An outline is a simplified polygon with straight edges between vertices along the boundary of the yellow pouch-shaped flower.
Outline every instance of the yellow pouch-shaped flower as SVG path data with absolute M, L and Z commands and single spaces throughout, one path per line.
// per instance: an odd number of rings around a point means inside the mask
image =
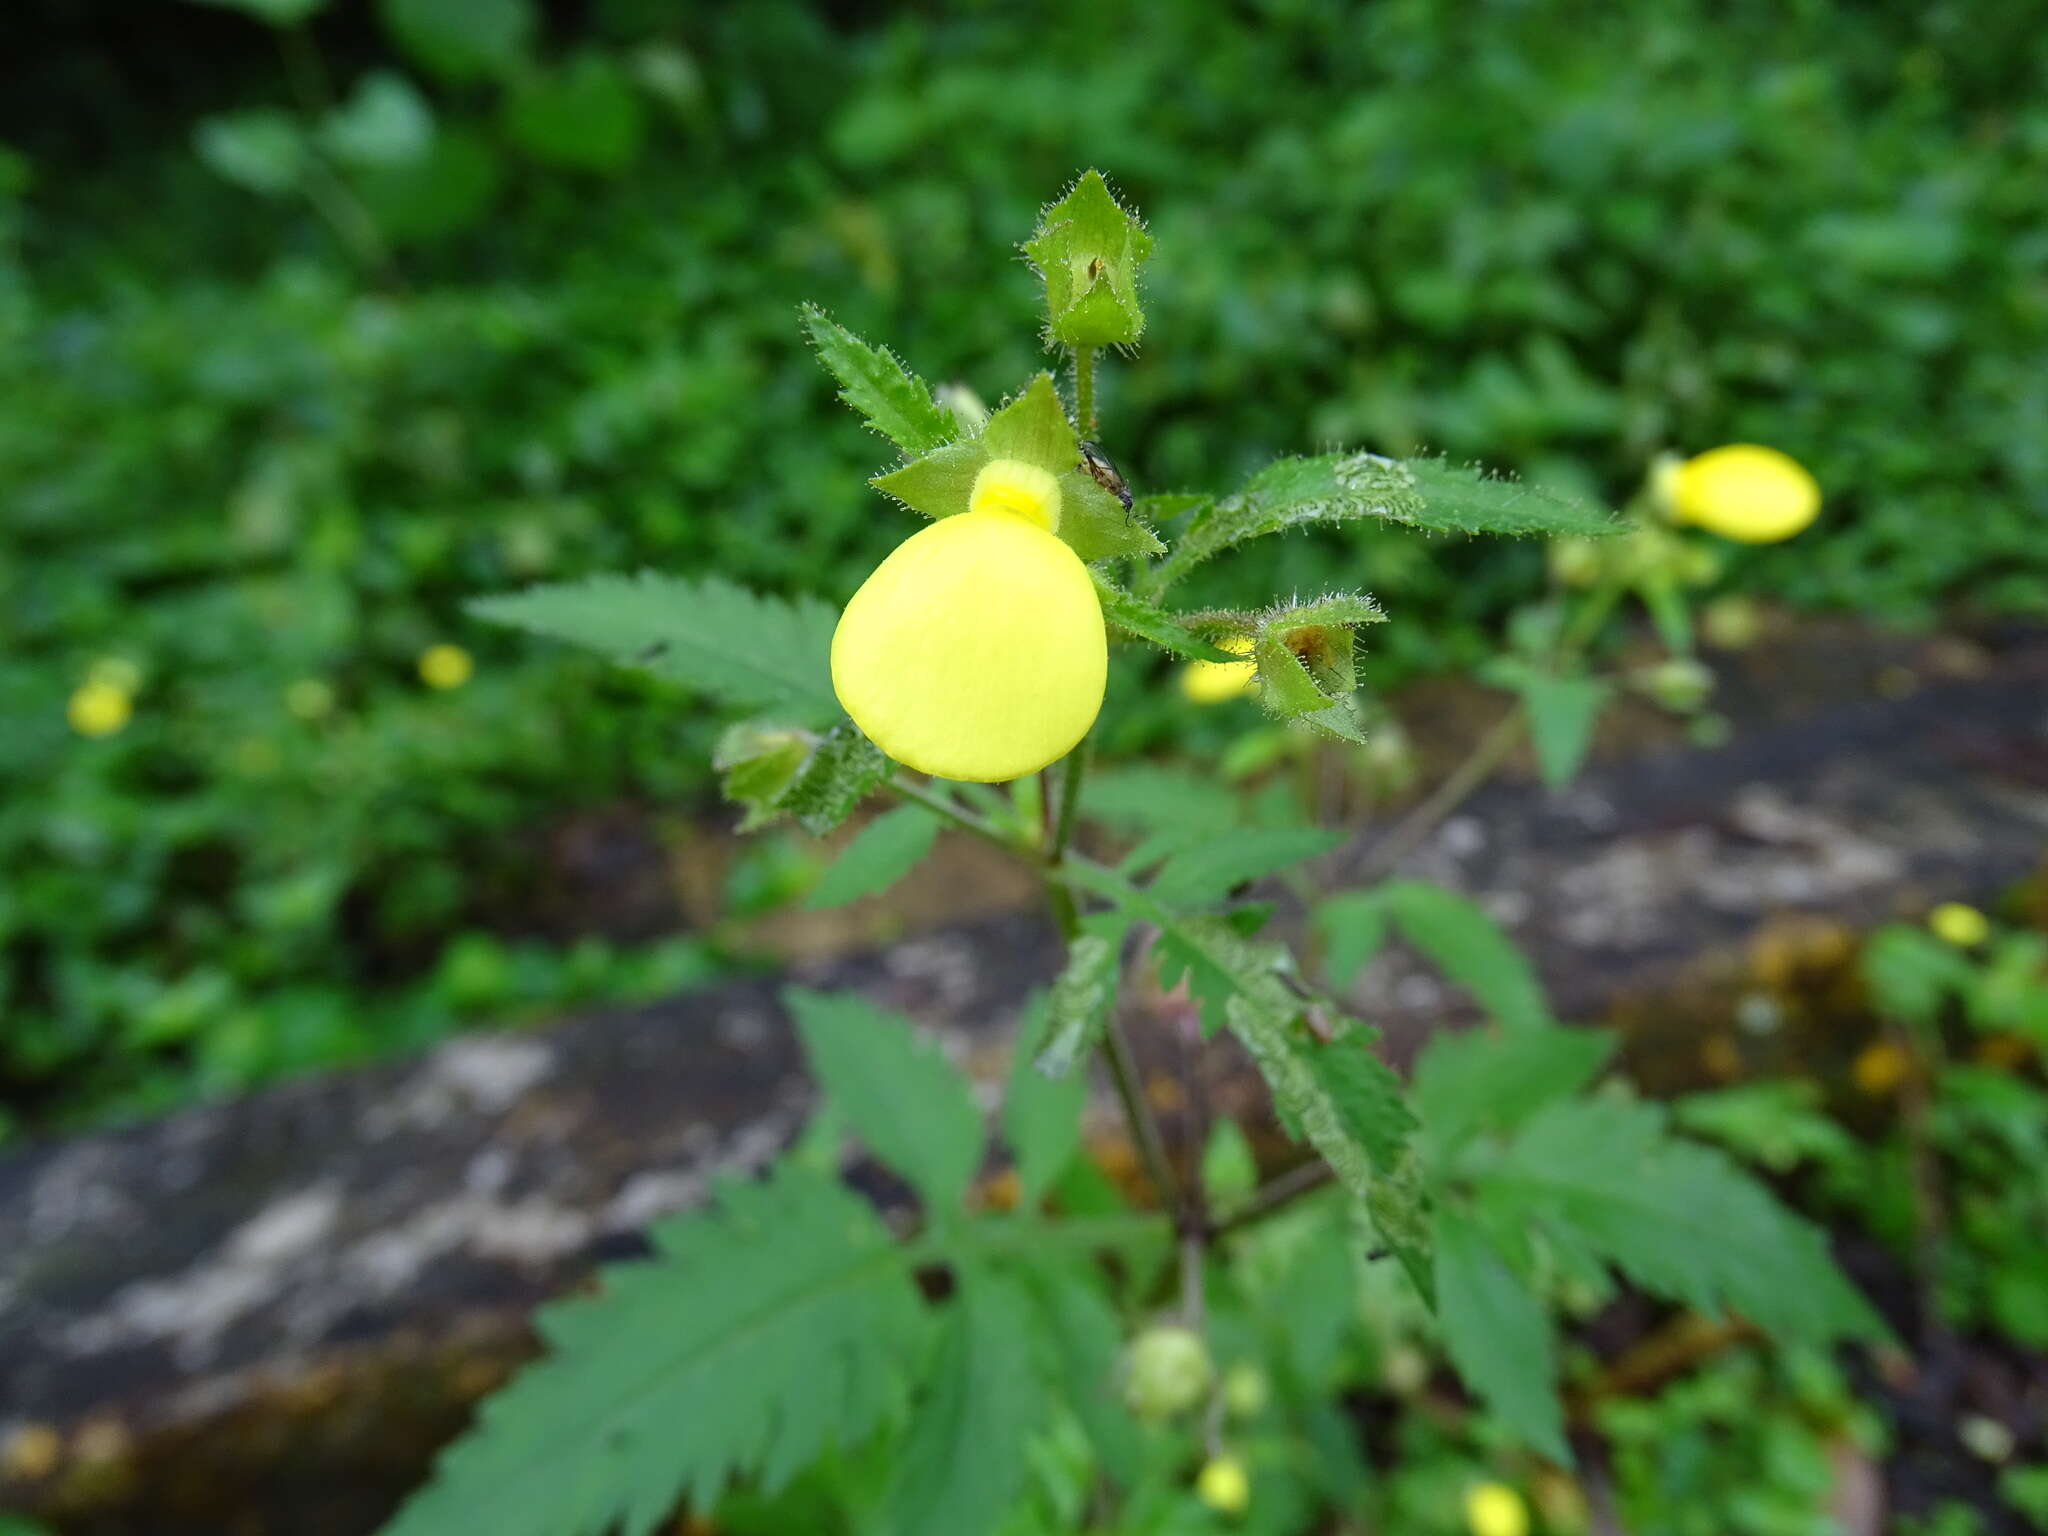
M 1083 562 L 1056 534 L 1010 510 L 976 510 L 940 519 L 903 542 L 849 600 L 833 638 L 831 662 L 835 692 L 853 720 L 889 756 L 920 772 L 957 780 L 997 782 L 1029 774 L 1057 760 L 1079 743 L 1100 711 L 1106 679 L 1107 641 L 1099 600 Z
M 1710 450 L 1678 465 L 1668 481 L 1673 517 L 1743 543 L 1779 542 L 1803 531 L 1819 514 L 1822 497 L 1816 480 L 1798 461 L 1775 449 L 1753 444 L 1734 444 Z

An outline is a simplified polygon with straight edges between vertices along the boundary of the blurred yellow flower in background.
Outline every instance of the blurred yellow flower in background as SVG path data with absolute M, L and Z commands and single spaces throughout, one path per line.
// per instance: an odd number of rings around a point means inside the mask
M 1778 542 L 1798 534 L 1813 522 L 1821 507 L 1821 490 L 1813 477 L 1800 463 L 1778 450 L 1755 444 L 1736 444 L 1717 448 L 1672 466 L 1662 467 L 1653 478 L 1657 492 L 1674 521 L 1693 524 L 1736 541 L 1751 543 Z
M 1499 1482 L 1489 1482 L 1473 1486 L 1465 1495 L 1465 1513 L 1472 1536 L 1528 1536 L 1530 1522 L 1527 1508 L 1521 1497 L 1513 1488 Z
M 1063 757 L 1084 738 L 1101 707 L 1107 677 L 1107 635 L 1094 583 L 1075 551 L 1057 536 L 1062 492 L 1052 474 L 1019 460 L 994 460 L 982 468 L 972 490 L 969 511 L 942 518 L 904 540 L 849 599 L 834 634 L 830 660 L 835 693 L 853 720 L 888 756 L 920 772 L 960 781 L 997 782 L 1028 775 Z
M 1928 927 L 1938 937 L 1957 948 L 1970 948 L 1984 942 L 1990 933 L 1990 922 L 1980 910 L 1962 903 L 1948 902 L 1934 908 L 1927 918 Z
M 112 735 L 125 727 L 132 715 L 132 698 L 129 691 L 102 680 L 89 680 L 73 692 L 67 704 L 67 721 L 76 734 L 90 738 L 100 738 Z
M 1250 1482 L 1248 1473 L 1241 1459 L 1226 1455 L 1213 1458 L 1202 1467 L 1196 1482 L 1196 1492 L 1202 1503 L 1222 1514 L 1233 1516 L 1241 1515 L 1248 1507 L 1250 1500 Z
M 1889 1041 L 1880 1040 L 1865 1047 L 1855 1058 L 1851 1067 L 1852 1079 L 1860 1090 L 1872 1096 L 1883 1096 L 1894 1093 L 1912 1073 L 1912 1060 L 1901 1047 Z
M 1180 686 L 1185 697 L 1195 703 L 1205 705 L 1220 703 L 1243 696 L 1251 691 L 1256 681 L 1256 664 L 1248 659 L 1241 662 L 1224 663 L 1197 660 L 1186 664 L 1180 673 Z M 1254 645 L 1251 636 L 1239 635 L 1217 641 L 1219 649 L 1249 657 Z
M 418 659 L 418 673 L 427 686 L 440 690 L 451 690 L 463 686 L 474 674 L 474 662 L 470 654 L 462 647 L 444 642 L 429 647 Z

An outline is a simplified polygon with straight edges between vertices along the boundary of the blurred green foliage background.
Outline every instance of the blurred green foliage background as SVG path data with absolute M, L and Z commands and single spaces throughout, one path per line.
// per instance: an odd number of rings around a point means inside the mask
M 186 0 L 137 11 L 114 0 L 14 0 L 0 81 L 0 1128 L 124 1113 L 429 1038 L 464 1021 L 682 986 L 721 961 L 702 939 L 583 934 L 554 914 L 545 828 L 578 807 L 704 797 L 707 727 L 674 689 L 465 621 L 465 598 L 527 581 L 646 565 L 843 598 L 907 525 L 864 481 L 886 456 L 833 402 L 795 323 L 801 299 L 994 400 L 1039 365 L 1033 283 L 1013 256 L 1040 203 L 1093 163 L 1148 214 L 1157 240 L 1144 355 L 1107 369 L 1105 444 L 1141 491 L 1228 484 L 1279 452 L 1356 443 L 1402 454 L 1426 447 L 1625 499 L 1657 451 L 1764 440 L 1807 462 L 1830 494 L 1822 533 L 1739 558 L 1737 582 L 1783 599 L 1903 621 L 2048 609 L 2048 36 L 2023 0 L 1919 4 L 1271 3 L 1211 6 L 675 6 L 652 0 Z M 1371 681 L 1477 660 L 1496 616 L 1540 581 L 1541 551 L 1360 535 L 1287 541 L 1204 574 L 1279 589 L 1358 582 L 1388 605 Z M 98 739 L 72 729 L 66 703 L 92 677 L 122 683 L 133 718 Z M 471 681 L 429 688 L 417 659 L 444 642 L 475 653 Z M 1142 710 L 1120 746 L 1151 746 L 1169 726 Z

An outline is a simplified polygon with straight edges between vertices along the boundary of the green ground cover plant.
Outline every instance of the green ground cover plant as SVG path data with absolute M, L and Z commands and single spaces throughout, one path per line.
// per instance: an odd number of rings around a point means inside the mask
M 842 474 L 862 435 L 830 406 L 792 312 L 819 292 L 854 332 L 890 335 L 937 380 L 1021 376 L 1031 363 L 1027 296 L 986 276 L 985 251 L 1028 222 L 1042 189 L 1094 158 L 1162 209 L 1154 232 L 1178 252 L 1151 297 L 1178 337 L 1105 381 L 1123 472 L 1142 493 L 1236 484 L 1278 454 L 1354 442 L 1400 458 L 1436 451 L 1622 502 L 1659 452 L 1754 438 L 1792 449 L 1830 493 L 1813 539 L 1732 558 L 1738 588 L 1916 621 L 1943 608 L 2037 612 L 2043 602 L 2043 247 L 2035 193 L 2048 147 L 2038 30 L 2026 6 L 1821 8 L 1497 6 L 1475 27 L 1439 4 L 1269 6 L 1254 19 L 1196 7 L 1116 27 L 1095 7 L 1055 7 L 1029 24 L 993 12 L 847 19 L 781 0 L 680 20 L 658 8 L 606 3 L 574 27 L 528 3 L 391 0 L 355 16 L 318 4 L 187 5 L 181 28 L 143 41 L 41 0 L 17 10 L 0 121 L 0 704 L 1 1096 L 16 1120 L 43 1126 L 130 1112 L 432 1037 L 500 1005 L 451 1006 L 430 980 L 454 945 L 575 941 L 518 932 L 503 910 L 550 876 L 520 834 L 572 807 L 701 797 L 711 722 L 683 690 L 493 636 L 461 615 L 474 593 L 605 569 L 713 567 L 768 592 L 848 591 L 890 542 L 865 491 Z M 1398 588 L 1414 621 L 1383 632 L 1375 681 L 1478 662 L 1543 578 L 1535 549 L 1348 529 L 1258 544 L 1241 556 L 1264 589 Z M 1102 737 L 1111 755 L 1219 744 L 1220 725 L 1159 699 L 1160 662 L 1127 662 L 1115 685 L 1139 697 Z M 92 682 L 131 684 L 119 728 L 81 737 L 66 708 Z M 452 643 L 477 661 L 459 689 L 430 689 L 419 659 Z M 538 1005 L 633 989 L 628 978 L 518 993 Z M 1215 564 L 1191 573 L 1191 601 L 1221 600 Z

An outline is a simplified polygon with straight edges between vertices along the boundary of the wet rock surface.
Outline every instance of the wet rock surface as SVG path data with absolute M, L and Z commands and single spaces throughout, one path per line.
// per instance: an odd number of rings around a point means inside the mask
M 530 1307 L 580 1282 L 600 1260 L 637 1252 L 647 1223 L 700 1201 L 720 1176 L 746 1176 L 789 1139 L 811 1100 L 778 989 L 788 982 L 858 990 L 936 1029 L 983 1081 L 997 1079 L 1019 1001 L 1058 964 L 1050 928 L 1029 912 L 942 931 L 882 950 L 523 1033 L 469 1035 L 417 1060 L 299 1082 L 138 1128 L 0 1156 L 0 1508 L 27 1509 L 77 1532 L 350 1532 L 370 1530 L 485 1391 L 530 1350 Z M 1729 665 L 1732 744 L 1706 751 L 1654 739 L 1609 753 L 1569 792 L 1511 783 L 1483 791 L 1403 862 L 1402 871 L 1467 890 L 1532 949 L 1562 1017 L 1621 1024 L 1635 1074 L 1660 1092 L 1852 1052 L 1850 963 L 1859 931 L 1949 897 L 1983 898 L 2038 875 L 2048 835 L 2048 637 L 2024 632 L 1973 645 L 1960 664 L 1922 642 L 1848 637 L 1819 664 L 1773 680 L 1767 655 Z M 1467 1016 L 1462 999 L 1397 948 L 1370 966 L 1351 999 L 1405 1058 L 1433 1027 Z M 1137 987 L 1129 1006 L 1160 1104 L 1171 1112 L 1194 1048 L 1179 1003 Z M 1210 1044 L 1219 1105 L 1256 1101 L 1225 1044 Z M 1370 830 L 1320 871 L 1338 885 L 1374 857 Z M 1912 681 L 1873 696 L 1873 674 Z

